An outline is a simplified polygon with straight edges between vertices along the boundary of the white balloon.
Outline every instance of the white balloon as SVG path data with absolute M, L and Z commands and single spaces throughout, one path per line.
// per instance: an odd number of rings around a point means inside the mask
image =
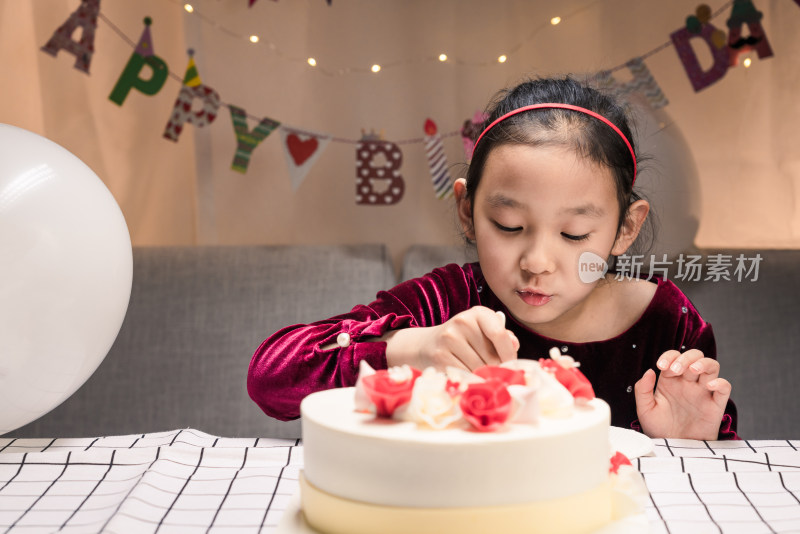
M 132 280 L 132 254 L 130 236 L 121 210 L 104 184 L 90 168 L 61 146 L 33 133 L 10 125 L 0 124 L 0 435 L 19 428 L 48 412 L 64 401 L 87 380 L 104 359 L 117 335 L 128 307 Z

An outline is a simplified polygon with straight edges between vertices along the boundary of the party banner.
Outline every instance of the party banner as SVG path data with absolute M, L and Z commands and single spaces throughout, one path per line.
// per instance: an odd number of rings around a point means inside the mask
M 714 83 L 723 77 L 729 67 L 736 67 L 741 54 L 754 49 L 760 59 L 773 56 L 772 51 L 763 28 L 760 23 L 763 14 L 755 8 L 752 0 L 734 0 L 730 16 L 726 23 L 730 31 L 727 39 L 724 31 L 718 29 L 710 23 L 711 9 L 705 4 L 698 6 L 694 14 L 686 18 L 686 26 L 672 33 L 670 37 L 695 91 L 698 91 Z M 712 66 L 704 72 L 690 43 L 692 39 L 703 41 L 708 46 L 714 61 Z M 745 38 L 742 33 L 742 27 L 745 23 L 748 27 L 749 35 Z
M 693 88 L 697 92 L 716 82 L 724 76 L 729 66 L 729 49 L 724 40 L 724 33 L 719 30 L 710 23 L 702 24 L 701 29 L 696 34 L 686 27 L 673 32 L 670 36 L 676 51 L 686 71 Z M 708 47 L 713 59 L 713 64 L 707 70 L 703 70 L 690 42 L 693 39 L 703 41 Z M 723 40 L 720 45 L 718 36 L 721 32 L 723 36 Z
M 383 139 L 377 135 L 372 133 L 362 135 L 361 139 L 356 146 L 356 204 L 363 205 L 390 205 L 398 203 L 404 195 L 405 185 L 400 169 L 403 159 L 402 152 L 397 144 Z
M 317 161 L 331 140 L 330 136 L 302 131 L 291 127 L 281 126 L 279 130 L 292 185 L 295 191 L 299 188 L 308 173 Z
M 741 55 L 752 50 L 756 52 L 759 59 L 774 56 L 760 21 L 763 17 L 763 13 L 757 10 L 751 0 L 735 0 L 730 17 L 726 22 L 729 29 L 728 44 L 730 51 L 730 59 L 729 66 L 736 66 Z M 743 37 L 742 28 L 746 23 L 749 33 L 747 37 Z
M 216 118 L 221 101 L 217 92 L 202 83 L 193 57 L 193 50 L 189 49 L 189 60 L 183 82 L 164 132 L 163 137 L 177 142 L 180 134 L 183 129 L 184 124 L 189 123 L 196 127 L 203 127 L 213 122 Z M 193 107 L 195 99 L 201 102 L 201 109 L 194 112 Z
M 154 54 L 150 28 L 152 20 L 147 16 L 144 20 L 145 27 L 134 51 L 119 78 L 109 97 L 111 101 L 121 106 L 132 88 L 136 89 L 142 93 L 151 96 L 156 94 L 163 86 L 166 81 L 169 72 L 165 61 Z M 142 78 L 140 75 L 146 64 L 152 71 L 149 78 Z
M 631 81 L 625 83 L 621 83 L 614 79 L 610 71 L 602 71 L 596 77 L 598 85 L 601 89 L 613 89 L 618 91 L 623 94 L 635 93 L 642 94 L 652 109 L 658 109 L 666 106 L 668 102 L 660 87 L 641 58 L 634 58 L 625 63 L 633 77 Z
M 297 190 L 330 141 L 356 145 L 356 203 L 366 205 L 391 205 L 399 202 L 404 195 L 405 183 L 400 171 L 403 155 L 398 145 L 373 134 L 363 134 L 360 140 L 343 139 L 281 126 L 280 120 L 262 118 L 253 129 L 249 129 L 245 109 L 229 104 L 223 104 L 218 93 L 202 83 L 190 49 L 190 58 L 182 84 L 163 134 L 165 138 L 176 142 L 186 122 L 202 128 L 214 121 L 222 104 L 229 107 L 237 144 L 231 169 L 245 174 L 254 149 L 275 129 L 279 129 L 293 188 Z M 754 51 L 760 59 L 771 57 L 773 53 L 762 24 L 763 13 L 757 10 L 752 0 L 733 0 L 725 4 L 732 6 L 727 23 L 729 34 L 711 25 L 711 19 L 721 14 L 725 7 L 714 14 L 708 5 L 699 5 L 694 14 L 686 18 L 685 26 L 672 33 L 669 41 L 642 55 L 597 75 L 600 85 L 624 93 L 642 93 L 654 110 L 666 106 L 668 101 L 642 59 L 673 44 L 696 92 L 722 79 L 728 68 L 736 66 L 744 52 Z M 106 22 L 121 37 L 133 46 L 133 42 L 100 12 L 100 0 L 80 0 L 80 4 L 55 31 L 41 50 L 54 57 L 62 50 L 75 56 L 75 68 L 88 74 L 92 58 L 98 18 Z M 155 95 L 161 90 L 170 72 L 165 61 L 155 55 L 150 29 L 153 20 L 146 16 L 140 39 L 109 96 L 110 100 L 121 106 L 133 88 L 145 95 Z M 440 133 L 431 119 L 425 122 L 425 138 L 406 143 L 424 144 L 434 192 L 441 199 L 450 195 L 452 183 Z M 478 110 L 472 118 L 464 121 L 460 131 L 448 132 L 444 136 L 461 134 L 465 157 L 470 160 L 475 141 L 488 117 Z M 692 46 L 709 47 L 714 64 L 703 69 Z M 632 80 L 621 84 L 611 74 L 626 67 L 630 70 Z M 256 0 L 248 0 L 251 7 Z
M 88 74 L 92 56 L 94 51 L 94 40 L 100 6 L 100 0 L 82 0 L 81 4 L 76 11 L 72 13 L 64 24 L 59 27 L 41 50 L 55 57 L 61 49 L 77 57 L 73 67 Z M 71 36 L 79 26 L 82 30 L 80 41 L 74 41 Z
M 438 199 L 446 199 L 451 197 L 453 193 L 452 187 L 453 182 L 448 169 L 448 165 L 441 137 L 438 133 L 436 123 L 430 119 L 427 119 L 424 125 L 425 136 L 424 143 L 428 164 L 431 175 L 434 191 Z
M 485 122 L 489 115 L 481 111 L 476 111 L 472 118 L 465 120 L 460 130 L 465 156 L 467 160 L 471 159 L 472 154 L 475 142 L 481 132 L 483 123 Z
M 264 118 L 251 130 L 248 129 L 247 122 L 247 115 L 244 109 L 238 107 L 233 105 L 229 105 L 233 126 L 237 141 L 237 146 L 232 165 L 232 169 L 242 173 L 246 173 L 252 152 L 258 145 L 262 141 L 275 129 L 280 125 L 280 122 L 269 118 Z

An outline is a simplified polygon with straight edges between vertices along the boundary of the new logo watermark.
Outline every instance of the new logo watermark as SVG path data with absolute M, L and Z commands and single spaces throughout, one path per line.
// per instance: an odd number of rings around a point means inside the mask
M 616 258 L 614 277 L 618 280 L 630 279 L 637 280 L 644 279 L 649 280 L 656 274 L 666 280 L 670 278 L 681 281 L 710 281 L 714 282 L 725 281 L 757 281 L 759 277 L 759 267 L 763 257 L 758 253 L 748 257 L 741 253 L 737 256 L 722 254 L 714 254 L 706 256 L 690 254 L 680 254 L 676 259 L 669 259 L 664 253 L 659 260 L 654 254 L 648 259 L 643 255 L 622 255 Z M 593 283 L 605 276 L 609 269 L 605 259 L 592 252 L 586 251 L 580 255 L 578 263 L 578 274 L 581 281 L 588 284 Z
M 602 257 L 592 252 L 587 251 L 580 254 L 578 265 L 578 274 L 581 281 L 588 284 L 603 278 L 608 271 L 608 264 Z

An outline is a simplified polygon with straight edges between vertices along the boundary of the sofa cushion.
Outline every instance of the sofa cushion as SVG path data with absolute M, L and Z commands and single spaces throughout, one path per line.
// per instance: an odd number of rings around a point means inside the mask
M 401 281 L 419 277 L 429 272 L 434 268 L 453 263 L 460 265 L 477 261 L 477 253 L 475 248 L 467 244 L 451 246 L 431 245 L 414 245 L 409 248 L 403 258 L 401 273 Z
M 131 301 L 120 332 L 107 357 L 92 376 L 72 397 L 43 417 L 9 434 L 21 437 L 72 437 L 140 433 L 191 427 L 216 435 L 259 437 L 300 437 L 299 421 L 281 422 L 264 415 L 246 392 L 246 375 L 252 353 L 267 336 L 289 324 L 309 322 L 349 310 L 355 304 L 373 300 L 377 292 L 396 283 L 390 262 L 384 245 L 350 246 L 135 247 L 133 252 L 134 268 Z

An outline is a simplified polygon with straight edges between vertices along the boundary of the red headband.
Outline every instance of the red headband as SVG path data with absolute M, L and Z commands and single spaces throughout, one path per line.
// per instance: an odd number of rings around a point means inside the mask
M 613 129 L 624 141 L 630 152 L 633 163 L 634 173 L 632 181 L 632 186 L 635 182 L 637 170 L 637 164 L 634 150 L 630 142 L 620 129 L 607 118 L 595 112 L 585 108 L 573 105 L 561 103 L 541 103 L 521 107 L 511 111 L 494 120 L 483 130 L 474 143 L 472 153 L 474 154 L 475 149 L 480 141 L 486 133 L 499 123 L 516 114 L 530 110 L 554 108 L 565 109 L 583 113 L 593 117 L 603 122 Z

